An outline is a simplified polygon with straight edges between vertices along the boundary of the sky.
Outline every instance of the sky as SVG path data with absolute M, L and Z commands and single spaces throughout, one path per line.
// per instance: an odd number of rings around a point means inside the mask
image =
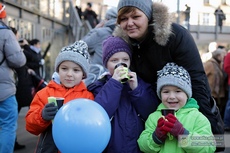
M 105 5 L 117 7 L 118 1 L 120 0 L 104 0 L 104 3 Z

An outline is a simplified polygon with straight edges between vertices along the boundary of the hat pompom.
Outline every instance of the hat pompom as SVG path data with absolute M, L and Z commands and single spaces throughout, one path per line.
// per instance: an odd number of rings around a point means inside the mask
M 157 72 L 158 77 L 157 82 L 157 94 L 160 99 L 161 99 L 161 93 L 160 95 L 163 86 L 170 85 L 175 86 L 181 89 L 187 94 L 188 98 L 191 98 L 192 94 L 191 80 L 190 77 L 189 73 L 183 67 L 176 65 L 178 64 L 172 63 L 167 63 L 163 68 L 163 69 Z
M 6 18 L 6 16 L 5 5 L 4 5 L 0 3 L 0 19 L 5 18 Z

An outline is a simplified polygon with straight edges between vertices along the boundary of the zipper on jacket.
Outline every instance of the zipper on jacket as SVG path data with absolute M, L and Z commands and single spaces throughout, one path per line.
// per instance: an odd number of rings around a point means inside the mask
M 140 44 L 137 44 L 138 53 L 137 57 L 138 55 L 138 58 L 141 58 L 140 51 Z
M 41 142 L 41 146 L 40 150 L 42 153 L 43 147 L 43 145 L 47 135 L 47 132 L 46 132 Z

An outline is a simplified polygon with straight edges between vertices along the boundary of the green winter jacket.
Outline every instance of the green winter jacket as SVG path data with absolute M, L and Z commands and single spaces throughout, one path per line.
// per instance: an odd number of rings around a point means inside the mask
M 208 120 L 203 114 L 199 112 L 197 102 L 194 98 L 190 98 L 187 102 L 185 106 L 175 112 L 175 115 L 179 121 L 183 124 L 184 128 L 189 131 L 189 135 L 180 137 L 178 139 L 174 137 L 168 133 L 168 137 L 164 143 L 160 145 L 155 143 L 153 140 L 152 135 L 156 128 L 158 119 L 162 116 L 161 111 L 159 111 L 166 107 L 161 103 L 158 107 L 156 111 L 150 114 L 145 124 L 145 130 L 141 134 L 138 140 L 138 144 L 141 150 L 142 151 L 148 153 L 176 153 L 212 153 L 216 151 L 215 141 L 211 130 L 211 126 Z

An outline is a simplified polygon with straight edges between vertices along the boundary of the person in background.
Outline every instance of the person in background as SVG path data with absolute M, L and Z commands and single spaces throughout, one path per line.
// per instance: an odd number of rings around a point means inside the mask
M 17 74 L 16 93 L 16 99 L 18 103 L 18 112 L 19 114 L 21 109 L 25 104 L 26 103 L 30 104 L 32 100 L 31 87 L 33 86 L 32 82 L 31 77 L 29 74 L 28 69 L 26 65 L 25 63 L 25 65 L 19 68 L 15 68 L 16 74 Z M 23 149 L 27 146 L 18 143 L 17 138 L 17 136 L 15 140 L 14 150 L 18 150 Z M 13 27 L 10 27 L 13 32 L 15 35 L 17 40 L 19 40 L 19 34 L 17 29 Z
M 117 14 L 117 8 L 113 7 L 109 9 L 108 9 L 105 16 L 105 20 L 98 24 L 94 29 L 90 30 L 88 34 L 81 39 L 86 42 L 88 46 L 89 49 L 88 49 L 90 56 L 90 64 L 92 65 L 89 72 L 91 74 L 95 74 L 93 75 L 88 77 L 85 81 L 85 82 L 87 86 L 95 81 L 94 75 L 96 75 L 96 80 L 99 76 L 99 75 L 105 71 L 105 69 L 102 62 L 102 43 L 107 37 L 111 36 L 116 24 Z
M 189 31 L 190 29 L 190 16 L 191 8 L 187 3 L 185 6 L 186 8 L 184 14 L 185 12 L 185 21 L 186 27 Z
M 92 10 L 92 3 L 88 2 L 87 4 L 87 8 L 86 9 L 82 14 L 85 20 L 88 20 L 92 28 L 93 28 L 99 23 L 97 17 L 97 13 L 96 15 L 95 11 Z
M 119 153 L 123 152 L 132 153 L 141 153 L 137 143 L 137 139 L 144 128 L 144 122 L 147 118 L 150 113 L 155 110 L 158 105 L 158 101 L 156 96 L 152 89 L 150 84 L 146 83 L 138 77 L 134 71 L 125 72 L 125 69 L 128 69 L 130 65 L 132 55 L 131 50 L 129 46 L 122 38 L 110 36 L 103 43 L 103 62 L 104 66 L 108 69 L 108 73 L 106 74 L 100 79 L 88 86 L 88 90 L 92 92 L 95 97 L 95 101 L 101 105 L 106 111 L 111 119 L 111 125 L 112 129 L 111 136 L 109 143 L 103 153 Z M 129 80 L 125 81 L 122 81 L 126 76 L 127 73 Z M 124 67 L 125 64 L 128 67 Z M 123 64 L 119 66 L 118 64 Z
M 39 66 L 36 66 L 40 58 L 39 56 L 37 59 L 37 56 L 33 56 L 34 53 L 33 52 L 30 48 L 28 41 L 25 39 L 19 39 L 19 43 L 24 52 L 25 56 L 26 54 L 27 62 L 25 67 L 27 70 L 27 76 L 25 73 L 22 75 L 21 76 L 21 83 L 24 83 L 26 79 L 27 80 L 27 84 L 19 88 L 24 89 L 18 91 L 18 95 L 20 107 L 19 110 L 20 112 L 20 108 L 25 106 L 29 106 L 31 102 L 31 97 L 33 98 L 37 91 L 41 90 L 43 88 L 47 85 L 47 82 L 39 75 L 42 75 L 42 70 L 40 69 L 43 65 L 43 59 L 41 59 L 39 63 L 40 67 L 38 69 L 40 70 L 38 70 L 35 68 Z M 27 98 L 24 98 L 25 94 L 26 92 L 27 94 Z M 35 71 L 39 71 L 39 73 L 38 75 Z M 33 69 L 34 68 L 36 70 L 33 70 Z M 25 72 L 25 69 L 24 70 Z M 31 94 L 28 94 L 29 93 Z
M 223 20 L 226 20 L 226 16 L 223 11 L 220 7 L 220 5 L 215 11 L 214 13 L 216 17 L 216 25 L 218 25 L 220 29 L 220 34 L 222 32 Z
M 224 121 L 225 131 L 228 131 L 229 133 L 230 129 L 230 112 L 229 114 L 230 110 L 230 50 L 228 50 L 228 52 L 225 57 L 224 60 L 223 69 L 224 67 L 224 73 L 225 71 L 228 77 L 228 98 L 225 109 L 224 117 Z
M 40 71 L 41 66 L 44 64 L 44 60 L 42 59 L 41 50 L 41 45 L 39 40 L 37 39 L 32 39 L 28 44 L 27 40 L 24 39 L 20 41 L 20 44 L 21 46 L 24 50 L 24 54 L 26 55 L 27 59 L 27 64 L 28 68 L 32 69 L 35 73 L 41 77 L 42 77 L 42 75 Z
M 222 118 L 224 117 L 225 105 L 226 104 L 225 99 L 225 82 L 223 71 L 223 61 L 226 54 L 226 53 L 225 49 L 223 49 L 217 48 L 216 50 L 212 52 L 212 58 L 205 62 L 204 65 L 204 69 L 206 74 L 208 78 L 209 86 L 210 84 L 211 93 L 215 100 L 220 110 L 220 112 L 222 116 Z
M 16 93 L 16 97 L 18 104 L 18 112 L 20 112 L 21 108 L 25 106 L 29 106 L 33 98 L 33 90 L 32 74 L 35 73 L 33 70 L 28 68 L 27 63 L 25 65 L 19 68 L 16 68 L 15 70 L 17 74 L 17 81 L 16 85 L 17 89 Z M 12 31 L 13 31 L 16 36 L 17 40 L 19 40 L 18 32 L 16 28 L 12 27 L 10 27 Z M 30 57 L 26 57 L 27 60 Z M 17 147 L 20 148 L 20 145 Z M 16 144 L 15 146 L 17 146 Z
M 80 19 L 82 19 L 82 12 L 81 7 L 80 7 L 76 5 L 75 7 L 79 16 Z
M 77 41 L 73 44 L 68 46 L 63 47 L 61 51 L 57 57 L 55 63 L 55 71 L 59 74 L 60 84 L 55 82 L 56 81 L 51 80 L 47 86 L 38 92 L 36 94 L 25 117 L 26 121 L 26 130 L 31 133 L 35 135 L 40 135 L 36 148 L 35 152 L 38 153 L 42 152 L 51 153 L 58 153 L 58 150 L 54 142 L 52 134 L 52 122 L 57 112 L 58 107 L 53 103 L 48 103 L 48 97 L 52 96 L 53 97 L 64 97 L 64 104 L 74 99 L 79 98 L 85 98 L 89 99 L 94 100 L 94 97 L 92 93 L 88 91 L 83 81 L 82 80 L 88 77 L 89 63 L 88 64 L 89 59 L 88 48 L 86 43 L 82 41 Z
M 161 70 L 163 66 L 170 62 L 173 62 L 183 67 L 187 70 L 191 77 L 192 89 L 193 93 L 192 97 L 198 101 L 199 109 L 209 120 L 211 122 L 212 128 L 214 134 L 223 134 L 224 132 L 223 127 L 219 125 L 220 119 L 212 112 L 213 102 L 211 96 L 211 92 L 198 49 L 192 36 L 187 29 L 180 25 L 172 22 L 168 8 L 163 4 L 159 2 L 152 2 L 152 0 L 147 0 L 143 1 L 139 0 L 120 0 L 118 4 L 118 16 L 117 23 L 120 25 L 115 28 L 114 33 L 118 36 L 122 35 L 132 47 L 132 60 L 130 69 L 136 72 L 138 76 L 148 83 L 152 84 L 154 91 L 157 91 L 154 89 L 157 79 L 157 71 Z
M 16 94 L 16 88 L 14 74 L 13 69 L 21 67 L 26 64 L 26 58 L 14 34 L 10 28 L 5 24 L 7 15 L 4 4 L 0 3 L 0 77 L 0 115 L 0 153 L 13 153 L 16 136 L 17 125 L 18 113 L 18 106 L 15 94 Z
M 139 146 L 142 152 L 161 153 L 169 152 L 172 153 L 184 153 L 189 152 L 193 153 L 197 152 L 201 153 L 214 153 L 216 148 L 215 145 L 215 140 L 211 130 L 211 126 L 208 120 L 198 109 L 199 107 L 196 100 L 192 97 L 191 79 L 188 72 L 184 68 L 173 63 L 169 63 L 164 66 L 162 70 L 158 71 L 157 88 L 157 93 L 158 97 L 163 101 L 158 107 L 156 111 L 150 114 L 145 124 L 145 130 L 141 134 L 138 140 Z M 168 108 L 175 110 L 174 113 L 164 114 L 160 110 Z M 205 136 L 213 139 L 204 139 L 200 142 L 197 138 L 201 138 Z M 202 143 L 206 145 L 199 145 L 195 146 L 194 143 Z

